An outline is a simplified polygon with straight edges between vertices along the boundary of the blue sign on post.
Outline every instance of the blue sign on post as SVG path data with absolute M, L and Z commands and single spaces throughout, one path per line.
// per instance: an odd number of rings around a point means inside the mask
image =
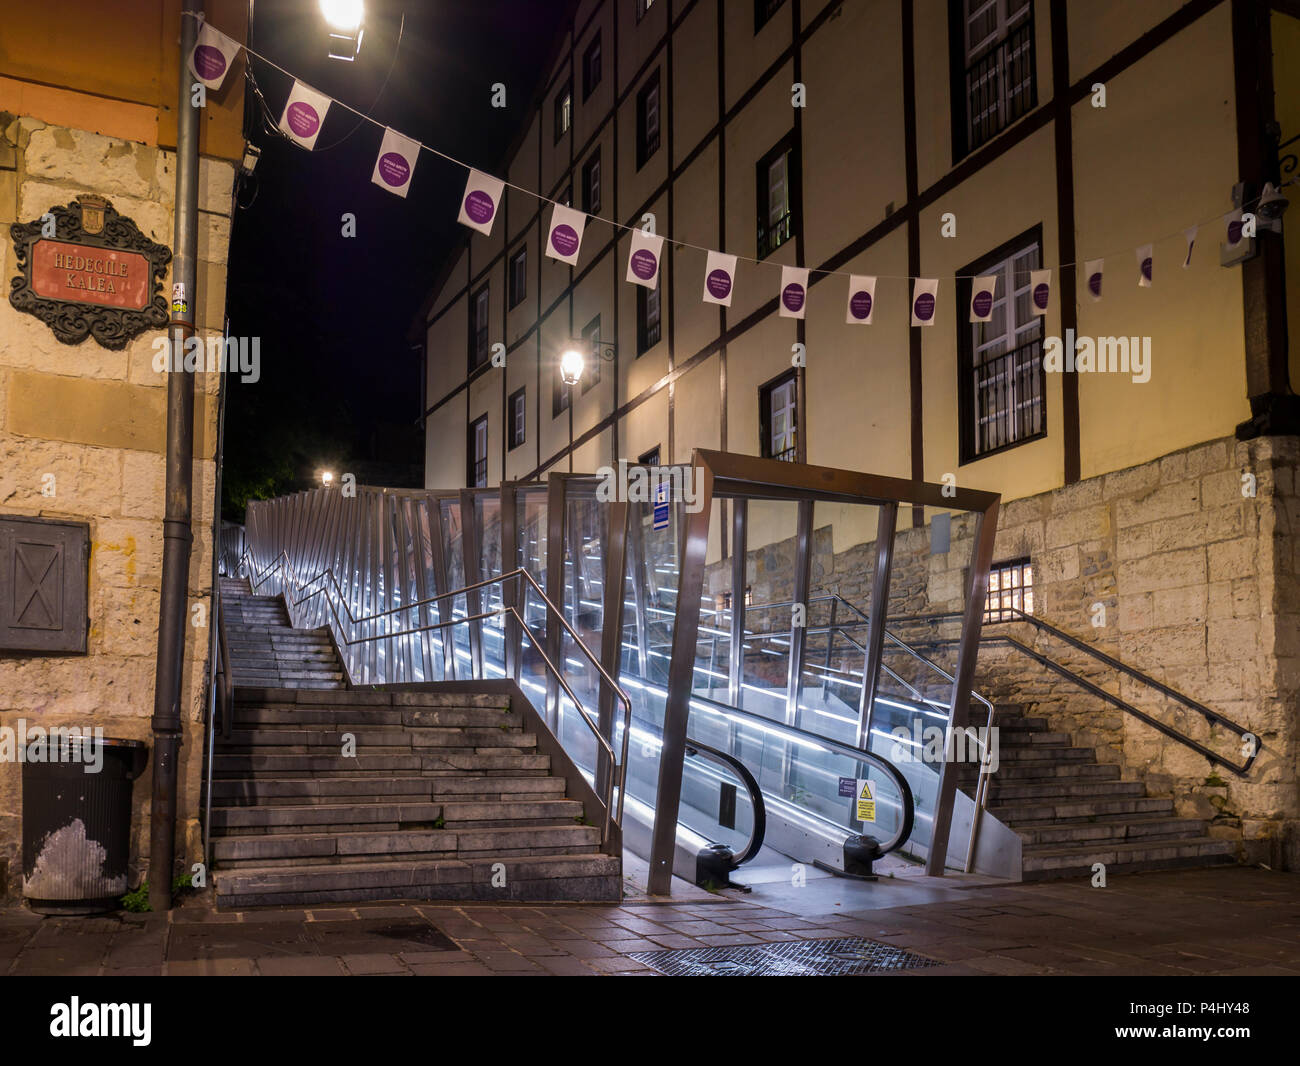
M 656 485 L 655 492 L 653 516 L 653 530 L 660 530 L 668 528 L 670 508 L 669 501 L 669 486 L 667 480 L 662 480 Z
M 856 778 L 839 777 L 838 782 L 838 795 L 841 797 L 853 797 L 855 793 Z

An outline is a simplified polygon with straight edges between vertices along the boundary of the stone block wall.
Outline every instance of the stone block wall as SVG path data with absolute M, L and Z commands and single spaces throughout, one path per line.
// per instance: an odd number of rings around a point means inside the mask
M 77 345 L 61 344 L 43 322 L 0 301 L 0 515 L 38 516 L 88 522 L 91 536 L 88 655 L 34 656 L 0 653 L 0 726 L 101 726 L 107 735 L 152 741 L 149 720 L 153 710 L 164 504 L 166 375 L 153 369 L 155 331 L 142 334 L 121 351 L 106 350 L 91 338 Z M 174 152 L 0 113 L 0 273 L 7 287 L 17 268 L 8 228 L 13 221 L 28 222 L 84 193 L 103 195 L 151 239 L 172 246 L 175 163 Z M 199 265 L 194 303 L 201 335 L 220 334 L 223 326 L 233 164 L 203 158 L 200 169 Z M 210 627 L 189 628 L 185 660 L 177 854 L 189 863 L 201 858 L 198 802 Z M 210 619 L 218 373 L 196 376 L 193 549 L 189 580 L 189 599 Z M 8 869 L 7 886 L 0 878 L 0 901 L 21 893 L 21 766 L 0 762 L 0 871 Z M 148 863 L 150 773 L 135 782 L 131 884 L 139 883 Z M 53 496 L 42 493 L 42 477 L 54 474 Z

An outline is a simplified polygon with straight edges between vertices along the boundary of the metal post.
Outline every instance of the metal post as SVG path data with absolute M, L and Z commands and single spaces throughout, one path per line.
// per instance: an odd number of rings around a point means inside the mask
M 975 541 L 967 588 L 962 633 L 955 670 L 945 754 L 941 767 L 931 841 L 926 863 L 926 875 L 942 876 L 945 869 L 958 769 L 949 746 L 955 733 L 967 726 L 969 719 L 969 701 L 987 598 L 988 578 L 993 552 L 999 504 L 994 501 L 985 512 L 976 516 Z
M 565 488 L 565 474 L 553 473 L 547 480 L 547 547 L 546 596 L 558 612 L 564 609 L 564 534 L 566 497 Z M 544 649 L 551 662 L 561 668 L 562 627 L 558 618 L 552 617 L 552 610 L 549 605 L 545 611 Z M 559 687 L 555 674 L 547 672 L 546 718 L 557 738 L 560 738 Z
M 198 181 L 198 110 L 191 105 L 187 58 L 196 43 L 201 0 L 184 0 L 178 61 L 177 160 L 174 213 L 173 284 L 183 287 L 183 302 L 178 309 L 173 302 L 168 380 L 165 510 L 163 525 L 163 561 L 153 718 L 150 722 L 154 740 L 152 776 L 150 861 L 149 866 L 150 904 L 155 913 L 171 909 L 174 870 L 179 748 L 181 740 L 181 690 L 184 668 L 189 566 L 192 540 L 192 475 L 194 424 L 194 396 L 192 375 L 184 369 L 184 347 L 195 331 Z
M 732 579 L 730 628 L 731 632 L 731 653 L 729 659 L 728 701 L 732 706 L 741 707 L 741 687 L 743 683 L 745 608 L 745 588 L 747 564 L 747 499 L 737 498 L 732 501 Z
M 697 465 L 700 481 L 702 507 L 697 513 L 687 514 L 679 575 L 678 609 L 673 629 L 672 652 L 665 712 L 648 885 L 650 894 L 665 895 L 670 893 L 675 845 L 698 634 L 700 607 L 713 498 L 713 474 L 707 467 Z
M 863 750 L 869 749 L 874 703 L 883 650 L 898 507 L 896 502 L 881 504 L 878 519 L 876 561 L 869 608 L 867 642 L 859 709 L 858 747 Z
M 627 532 L 629 509 L 627 502 L 620 501 L 609 504 L 604 561 L 604 576 L 600 660 L 605 671 L 617 681 L 620 673 L 623 626 Z M 599 680 L 599 730 L 613 748 L 614 692 Z M 613 771 L 602 751 L 597 774 L 596 789 L 598 795 L 604 795 L 608 774 Z

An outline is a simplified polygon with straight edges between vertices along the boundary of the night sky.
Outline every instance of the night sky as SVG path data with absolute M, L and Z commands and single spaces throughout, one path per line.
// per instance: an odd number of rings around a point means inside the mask
M 228 378 L 223 497 L 226 516 L 241 519 L 244 499 L 299 489 L 324 466 L 340 472 L 375 461 L 396 464 L 381 480 L 398 485 L 404 465 L 418 485 L 422 463 L 420 356 L 407 339 L 410 324 L 463 230 L 455 220 L 466 171 L 422 151 L 406 200 L 370 183 L 383 129 L 334 104 L 311 153 L 264 130 L 255 105 L 249 138 L 263 149 L 253 180 L 242 185 L 232 233 L 227 299 L 231 336 L 261 337 L 262 379 L 255 385 Z M 570 5 L 561 0 L 367 0 L 364 43 L 354 64 L 327 59 L 328 38 L 317 0 L 256 0 L 249 46 L 317 89 L 386 125 L 490 173 L 500 173 L 505 153 L 525 124 L 539 79 Z M 259 59 L 250 62 L 275 126 L 292 84 L 290 77 Z M 490 85 L 505 82 L 509 107 L 490 107 Z M 342 215 L 356 215 L 356 237 L 344 238 Z

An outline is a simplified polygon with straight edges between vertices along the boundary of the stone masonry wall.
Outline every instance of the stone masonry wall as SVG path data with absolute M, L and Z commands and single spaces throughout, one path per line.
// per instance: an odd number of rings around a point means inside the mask
M 62 345 L 43 322 L 0 301 L 0 515 L 42 516 L 90 523 L 89 648 L 87 656 L 32 656 L 0 653 L 0 726 L 16 727 L 21 717 L 30 725 L 103 726 L 106 735 L 145 740 L 150 746 L 162 552 L 166 377 L 152 368 L 157 332 L 143 333 L 122 351 L 106 350 L 91 338 L 77 345 Z M 0 113 L 0 272 L 6 287 L 17 270 L 8 228 L 13 221 L 30 221 L 88 191 L 104 196 L 151 239 L 172 246 L 175 153 Z M 205 158 L 201 163 L 198 292 L 192 296 L 201 335 L 222 331 L 233 165 Z M 210 617 L 218 374 L 201 372 L 196 380 L 193 546 L 188 595 Z M 202 727 L 210 628 L 189 628 L 185 664 L 177 853 L 188 864 L 201 858 L 198 812 Z M 7 886 L 0 877 L 0 901 L 21 894 L 21 766 L 0 762 L 0 871 L 8 870 Z M 139 884 L 148 861 L 151 774 L 134 782 L 131 885 Z M 42 475 L 54 474 L 54 496 L 42 494 Z M 170 296 L 170 274 L 162 291 Z

